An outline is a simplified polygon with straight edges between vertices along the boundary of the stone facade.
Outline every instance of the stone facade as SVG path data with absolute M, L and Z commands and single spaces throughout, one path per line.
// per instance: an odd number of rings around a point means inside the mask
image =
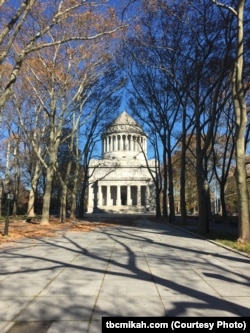
M 149 211 L 153 212 L 155 209 L 155 191 L 153 181 L 150 173 L 148 167 L 154 170 L 155 166 L 155 160 L 147 160 L 147 138 L 141 127 L 137 124 L 133 118 L 124 111 L 119 117 L 110 124 L 102 135 L 102 160 L 90 160 L 89 172 L 88 207 L 88 213 L 103 212 L 130 213 L 137 213 Z

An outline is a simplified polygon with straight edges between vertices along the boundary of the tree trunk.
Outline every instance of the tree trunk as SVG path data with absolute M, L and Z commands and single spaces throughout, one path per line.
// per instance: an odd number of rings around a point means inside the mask
M 161 217 L 161 210 L 160 197 L 161 189 L 160 191 L 157 187 L 156 192 L 156 196 L 155 200 L 156 208 L 156 217 L 159 218 Z
M 62 185 L 62 188 L 60 202 L 60 222 L 63 223 L 65 222 L 66 218 L 66 210 L 67 194 L 67 183 L 64 182 Z
M 186 128 L 187 112 L 186 107 L 184 107 L 182 115 L 182 121 L 181 119 L 182 127 L 181 148 L 181 153 L 180 174 L 180 211 L 183 225 L 187 225 L 187 216 L 186 195 L 186 167 L 187 139 L 187 132 Z
M 54 167 L 51 163 L 47 169 L 46 182 L 45 191 L 43 199 L 43 208 L 42 213 L 41 224 L 49 224 L 50 205 L 51 197 L 52 184 L 53 180 L 54 172 Z
M 66 217 L 67 199 L 67 195 L 69 190 L 68 188 L 69 184 L 69 180 L 71 172 L 72 166 L 72 161 L 71 159 L 68 163 L 66 170 L 65 179 L 63 180 L 60 174 L 59 177 L 61 185 L 61 189 L 60 208 L 60 222 L 63 223 L 65 222 Z
M 243 81 L 243 68 L 244 64 L 243 51 L 244 53 L 243 44 L 243 17 L 245 1 L 239 1 L 237 13 L 237 34 L 236 57 L 235 65 L 232 84 L 233 99 L 236 122 L 236 178 L 236 182 L 238 197 L 238 212 L 239 234 L 238 241 L 242 242 L 246 242 L 250 241 L 249 200 L 249 195 L 247 185 L 245 158 L 245 133 L 247 121 L 246 103 L 245 101 Z
M 34 173 L 31 180 L 31 188 L 29 194 L 28 207 L 27 212 L 27 216 L 30 217 L 34 217 L 35 215 L 34 207 L 35 199 L 35 195 L 37 183 L 41 173 L 40 161 L 37 160 L 35 167 Z
M 32 184 L 31 183 L 31 187 L 29 193 L 28 207 L 27 212 L 27 217 L 34 217 L 35 215 L 34 207 L 35 199 L 35 191 Z
M 198 200 L 199 212 L 199 231 L 203 234 L 207 234 L 209 231 L 209 218 L 210 214 L 209 199 L 209 187 L 207 183 L 203 178 L 204 177 L 197 177 Z
M 220 186 L 220 212 L 223 218 L 226 219 L 227 217 L 227 213 L 225 197 L 225 184 L 226 183 L 222 182 L 218 185 Z
M 79 174 L 80 168 L 78 160 L 77 160 L 75 172 L 74 173 L 73 188 L 71 196 L 71 200 L 70 217 L 71 219 L 75 219 L 77 215 L 77 194 L 79 187 L 79 178 L 80 180 Z
M 167 167 L 166 158 L 165 161 L 163 163 L 163 179 L 164 179 L 162 195 L 162 208 L 163 216 L 168 218 L 168 180 Z M 160 192 L 162 191 L 157 191 L 158 195 L 160 195 Z M 159 198 L 158 201 L 160 202 Z M 165 153 L 164 156 L 165 158 Z

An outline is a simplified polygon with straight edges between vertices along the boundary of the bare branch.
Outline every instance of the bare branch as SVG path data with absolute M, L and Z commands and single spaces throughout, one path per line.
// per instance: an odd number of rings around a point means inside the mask
M 0 37 L 0 46 L 3 42 L 4 38 L 8 35 L 10 31 L 14 26 L 16 22 L 20 19 L 12 35 L 9 39 L 7 44 L 4 49 L 0 57 L 0 64 L 4 60 L 8 53 L 14 41 L 24 22 L 28 14 L 33 6 L 35 2 L 35 0 L 30 0 L 32 1 L 28 1 L 28 3 L 24 2 L 20 7 L 7 25 L 5 29 L 1 32 Z M 20 18 L 22 16 L 21 20 Z
M 237 12 L 234 8 L 230 6 L 220 2 L 216 0 L 211 0 L 216 6 L 227 9 L 232 12 L 235 16 L 237 16 Z

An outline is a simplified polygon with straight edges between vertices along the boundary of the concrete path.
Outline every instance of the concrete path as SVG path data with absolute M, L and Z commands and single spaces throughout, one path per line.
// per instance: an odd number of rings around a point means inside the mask
M 145 316 L 204 317 L 209 316 L 232 317 L 250 316 L 250 258 L 224 248 L 177 228 L 143 220 L 138 216 L 137 226 L 115 226 L 84 233 L 67 232 L 55 238 L 46 238 L 38 240 L 26 240 L 18 242 L 11 246 L 0 246 L 0 333 L 44 333 L 101 333 L 101 316 Z

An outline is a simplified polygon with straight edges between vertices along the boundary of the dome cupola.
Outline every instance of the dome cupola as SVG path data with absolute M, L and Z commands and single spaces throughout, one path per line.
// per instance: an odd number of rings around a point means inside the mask
M 107 126 L 105 133 L 102 134 L 102 147 L 103 159 L 145 159 L 147 152 L 147 147 L 146 136 L 142 129 L 138 124 L 128 113 L 124 111 L 112 122 Z

